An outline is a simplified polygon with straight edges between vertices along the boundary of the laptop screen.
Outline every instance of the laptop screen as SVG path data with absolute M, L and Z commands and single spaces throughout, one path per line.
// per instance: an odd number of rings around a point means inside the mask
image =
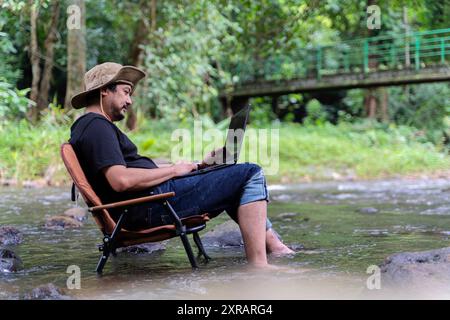
M 227 134 L 226 142 L 225 143 L 223 159 L 225 160 L 224 163 L 230 164 L 237 163 L 242 145 L 250 108 L 249 105 L 238 112 L 232 117 Z

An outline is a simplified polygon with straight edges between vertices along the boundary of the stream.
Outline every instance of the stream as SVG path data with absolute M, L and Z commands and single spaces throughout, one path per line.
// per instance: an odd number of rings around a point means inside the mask
M 392 180 L 351 182 L 330 182 L 293 185 L 269 185 L 271 201 L 268 214 L 284 242 L 298 252 L 291 257 L 270 257 L 270 262 L 280 268 L 273 270 L 252 270 L 247 267 L 243 247 L 205 247 L 212 260 L 207 264 L 200 264 L 199 270 L 193 272 L 179 238 L 169 240 L 165 251 L 139 254 L 122 252 L 108 261 L 101 277 L 94 272 L 99 255 L 96 245 L 101 242 L 101 234 L 90 215 L 81 228 L 62 230 L 47 230 L 44 226 L 46 218 L 57 215 L 74 206 L 70 199 L 70 187 L 58 188 L 25 189 L 10 187 L 0 188 L 0 226 L 12 226 L 20 230 L 24 240 L 21 244 L 5 247 L 14 251 L 23 261 L 23 271 L 0 273 L 0 299 L 20 299 L 33 288 L 50 283 L 64 290 L 69 297 L 76 299 L 336 299 L 396 298 L 393 292 L 369 289 L 366 284 L 368 266 L 381 264 L 386 257 L 394 253 L 430 250 L 449 246 L 450 230 L 450 181 L 445 179 L 411 180 Z M 66 283 L 70 274 L 66 269 L 72 265 L 79 266 L 81 273 L 81 289 L 68 289 Z M 225 213 L 210 222 L 200 236 L 212 227 L 229 220 Z M 415 293 L 403 292 L 406 297 L 421 298 Z

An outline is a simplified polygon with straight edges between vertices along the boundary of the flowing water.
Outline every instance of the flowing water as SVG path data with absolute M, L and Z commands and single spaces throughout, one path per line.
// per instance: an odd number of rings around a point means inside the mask
M 50 283 L 64 289 L 69 296 L 78 299 L 291 299 L 314 298 L 396 298 L 381 290 L 367 290 L 367 267 L 381 264 L 388 255 L 399 252 L 430 250 L 449 246 L 450 228 L 450 180 L 430 180 L 400 180 L 361 182 L 337 182 L 294 185 L 274 185 L 270 187 L 271 200 L 269 214 L 275 228 L 286 243 L 298 251 L 295 256 L 269 259 L 280 269 L 269 271 L 257 271 L 246 268 L 243 248 L 230 248 L 206 247 L 213 260 L 193 273 L 179 239 L 170 239 L 164 252 L 149 254 L 121 253 L 115 258 L 110 258 L 101 277 L 97 276 L 94 271 L 99 255 L 96 245 L 102 237 L 91 216 L 80 229 L 48 230 L 44 228 L 45 219 L 73 207 L 68 188 L 19 189 L 15 188 L 0 188 L 0 225 L 14 226 L 20 230 L 24 239 L 21 244 L 8 247 L 23 259 L 24 271 L 0 274 L 0 299 L 19 299 L 33 288 Z M 68 290 L 66 284 L 69 275 L 67 269 L 71 264 L 81 268 L 81 289 Z M 209 224 L 207 228 L 228 220 L 224 213 Z

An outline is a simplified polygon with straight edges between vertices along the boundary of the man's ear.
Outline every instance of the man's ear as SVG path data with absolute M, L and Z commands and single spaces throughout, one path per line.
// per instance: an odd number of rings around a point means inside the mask
M 100 91 L 102 97 L 105 97 L 107 94 L 107 88 L 101 88 Z

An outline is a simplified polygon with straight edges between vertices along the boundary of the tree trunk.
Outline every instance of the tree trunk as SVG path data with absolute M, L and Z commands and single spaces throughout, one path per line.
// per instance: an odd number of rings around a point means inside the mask
M 410 68 L 410 52 L 409 39 L 410 27 L 408 21 L 408 17 L 407 8 L 405 5 L 403 8 L 403 23 L 405 27 L 405 68 L 408 69 Z M 409 102 L 409 86 L 404 84 L 403 88 L 403 92 L 407 101 Z
M 364 102 L 365 100 L 365 108 L 367 116 L 372 119 L 376 119 L 377 107 L 377 102 L 375 94 L 376 89 L 370 88 L 366 90 L 365 95 Z M 369 69 L 376 69 L 378 65 L 378 63 L 376 60 L 376 56 L 370 55 L 369 54 L 368 61 L 369 65 Z M 367 6 L 369 6 L 375 4 L 375 0 L 368 0 L 367 2 Z M 369 37 L 373 35 L 373 33 L 371 29 L 367 29 L 367 37 Z
M 57 40 L 57 27 L 59 16 L 60 6 L 60 2 L 57 0 L 53 6 L 53 10 L 51 22 L 49 29 L 47 33 L 47 37 L 44 43 L 45 53 L 45 63 L 42 77 L 40 85 L 39 95 L 37 107 L 38 111 L 38 119 L 41 111 L 47 108 L 49 102 L 48 99 L 51 78 L 52 74 L 52 70 L 54 62 L 54 45 Z
M 365 107 L 368 118 L 372 119 L 376 119 L 376 111 L 377 103 L 375 95 L 375 89 L 371 88 L 366 90 L 365 101 Z
M 388 106 L 388 91 L 386 87 L 382 87 L 380 91 L 381 91 L 381 120 L 386 123 L 389 121 Z
M 38 102 L 39 88 L 39 83 L 41 74 L 39 52 L 38 40 L 37 35 L 37 20 L 38 16 L 39 4 L 34 2 L 33 0 L 29 0 L 30 10 L 30 34 L 30 48 L 29 53 L 30 57 L 30 61 L 32 69 L 32 82 L 30 96 L 30 100 L 31 100 L 37 103 Z M 28 116 L 31 121 L 34 122 L 38 119 L 38 111 L 37 106 L 30 105 Z
M 403 8 L 403 23 L 405 27 L 405 67 L 408 69 L 410 66 L 410 56 L 409 37 L 409 28 L 408 19 L 407 8 L 405 5 Z
M 148 1 L 141 1 L 141 6 L 144 13 L 142 18 L 137 25 L 137 29 L 135 33 L 135 36 L 130 54 L 130 61 L 134 66 L 141 67 L 143 63 L 143 53 L 142 46 L 148 43 L 149 38 L 156 30 L 156 0 L 151 0 L 150 7 L 148 7 Z M 137 126 L 137 115 L 135 110 L 136 106 L 132 106 L 128 113 L 126 121 L 126 125 L 129 130 L 134 130 Z M 151 25 L 149 26 L 146 18 L 149 12 L 150 10 L 150 17 Z M 140 91 L 140 88 L 137 88 L 138 92 Z M 136 96 L 136 90 L 135 93 Z
M 79 28 L 68 28 L 67 47 L 67 81 L 64 110 L 69 111 L 72 107 L 70 102 L 73 95 L 80 92 L 84 89 L 84 75 L 86 71 L 86 59 L 85 18 L 85 0 L 71 0 L 70 4 L 78 6 L 80 10 L 80 23 Z

